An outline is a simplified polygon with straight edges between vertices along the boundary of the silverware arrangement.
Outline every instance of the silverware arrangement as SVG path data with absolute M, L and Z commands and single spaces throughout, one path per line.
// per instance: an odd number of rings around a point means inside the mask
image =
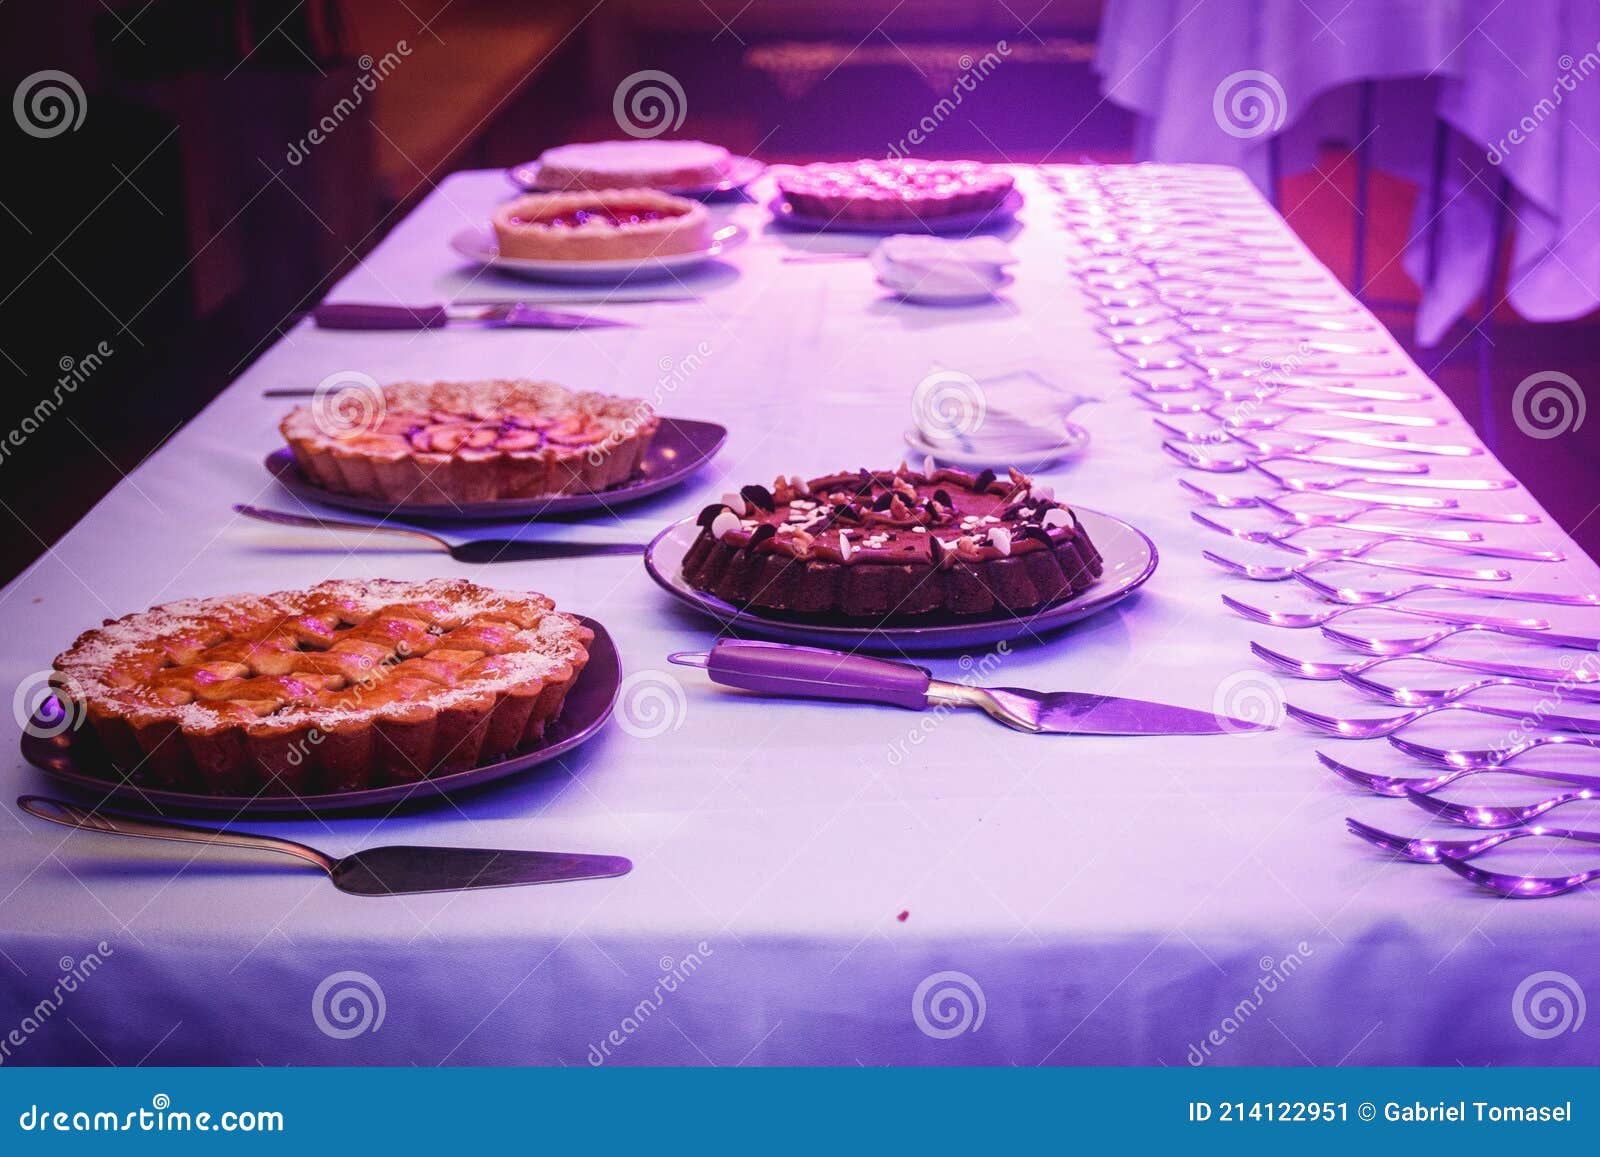
M 1540 826 L 1547 812 L 1600 799 L 1600 761 L 1568 769 L 1528 767 L 1530 752 L 1577 754 L 1600 749 L 1600 665 L 1577 657 L 1600 651 L 1600 637 L 1554 631 L 1550 621 L 1506 604 L 1596 609 L 1600 594 L 1553 589 L 1537 572 L 1565 556 L 1504 541 L 1509 528 L 1538 524 L 1539 517 L 1482 501 L 1517 486 L 1515 480 L 1459 470 L 1484 454 L 1474 435 L 1456 422 L 1408 409 L 1439 396 L 1417 386 L 1407 361 L 1371 315 L 1327 273 L 1308 270 L 1302 248 L 1272 211 L 1240 186 L 1236 174 L 1122 165 L 1046 174 L 1062 220 L 1079 245 L 1071 270 L 1113 349 L 1127 362 L 1132 396 L 1149 411 L 1163 452 L 1185 472 L 1177 483 L 1198 505 L 1193 520 L 1218 536 L 1290 557 L 1281 562 L 1234 559 L 1206 549 L 1202 556 L 1235 577 L 1263 583 L 1291 583 L 1313 600 L 1307 609 L 1266 607 L 1226 594 L 1223 605 L 1252 623 L 1309 632 L 1355 656 L 1347 661 L 1303 660 L 1256 642 L 1250 648 L 1271 670 L 1295 679 L 1334 684 L 1383 707 L 1381 714 L 1342 714 L 1285 703 L 1286 716 L 1331 738 L 1377 740 L 1429 767 L 1422 776 L 1371 774 L 1319 752 L 1321 763 L 1342 781 L 1380 797 L 1404 798 L 1436 822 L 1494 832 L 1460 840 L 1399 836 L 1350 818 L 1349 832 L 1401 860 L 1440 865 L 1501 896 L 1553 897 L 1600 878 L 1600 869 L 1556 876 L 1506 875 L 1469 863 L 1508 843 L 1539 837 L 1553 848 L 1600 844 L 1600 833 Z M 1533 803 L 1446 801 L 1433 793 L 1480 774 L 1514 785 L 1546 781 L 1565 790 Z M 1504 721 L 1505 741 L 1492 747 L 1434 745 L 1405 735 L 1425 720 Z M 1354 624 L 1359 613 L 1412 624 L 1404 635 L 1374 633 Z M 1453 653 L 1460 639 L 1493 642 L 1493 659 Z M 1517 651 L 1533 646 L 1561 653 L 1561 660 L 1518 661 Z M 1476 613 L 1462 607 L 1490 599 L 1511 613 Z M 1385 584 L 1385 572 L 1431 581 Z M 1516 697 L 1515 705 L 1483 701 L 1488 694 Z M 1463 557 L 1516 565 L 1462 565 Z

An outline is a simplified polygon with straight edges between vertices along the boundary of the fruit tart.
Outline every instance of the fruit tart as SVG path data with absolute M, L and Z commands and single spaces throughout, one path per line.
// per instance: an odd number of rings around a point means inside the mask
M 500 257 L 528 260 L 581 262 L 639 260 L 705 250 L 712 244 L 713 225 L 704 204 L 650 189 L 633 188 L 522 195 L 497 208 L 492 221 Z
M 751 484 L 705 508 L 698 517 L 701 532 L 686 554 L 681 568 L 687 585 L 738 606 L 759 610 L 896 620 L 938 614 L 970 615 L 1034 609 L 1082 592 L 1103 572 L 1102 559 L 1072 509 L 1056 501 L 1050 489 L 1013 470 L 1004 476 L 938 468 L 929 463 L 922 470 L 862 471 L 806 479 L 778 477 L 771 488 Z
M 564 699 L 586 663 L 594 632 L 540 594 L 491 590 L 463 580 L 328 581 L 304 590 L 179 601 L 122 617 L 83 634 L 55 660 L 54 682 L 69 716 L 90 727 L 118 774 L 149 785 L 214 795 L 309 795 L 407 783 L 473 767 L 536 743 L 562 710 Z
M 781 172 L 777 179 L 779 191 L 797 215 L 844 224 L 893 224 L 994 211 L 1013 190 L 1014 179 L 1001 169 L 969 161 L 936 161 L 908 159 L 860 160 L 848 163 L 821 162 Z
M 317 399 L 292 411 L 279 426 L 303 474 L 326 490 L 402 504 L 451 506 L 463 503 L 593 493 L 627 483 L 638 471 L 660 422 L 644 400 L 568 390 L 548 382 L 510 381 L 395 383 L 375 392 L 356 390 Z

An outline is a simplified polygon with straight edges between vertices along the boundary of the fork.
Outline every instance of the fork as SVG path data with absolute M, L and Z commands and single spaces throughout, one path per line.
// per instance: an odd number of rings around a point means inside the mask
M 1446 857 L 1460 861 L 1475 858 L 1501 845 L 1522 838 L 1538 837 L 1587 843 L 1600 843 L 1600 833 L 1538 826 L 1495 832 L 1477 839 L 1463 840 L 1442 840 L 1423 837 L 1410 838 L 1394 835 L 1347 816 L 1346 823 L 1349 832 L 1377 847 L 1414 862 L 1436 864 Z
M 1463 826 L 1485 829 L 1500 829 L 1517 827 L 1526 824 L 1555 809 L 1576 802 L 1586 802 L 1600 798 L 1600 792 L 1591 787 L 1553 796 L 1534 804 L 1517 806 L 1468 805 L 1441 800 L 1424 793 L 1407 790 L 1405 797 L 1417 806 L 1438 818 Z
M 1390 743 L 1408 754 L 1442 765 L 1461 768 L 1494 769 L 1530 751 L 1544 746 L 1561 745 L 1574 745 L 1589 748 L 1600 748 L 1600 738 L 1589 735 L 1558 735 L 1532 736 L 1502 749 L 1451 749 L 1434 747 L 1406 740 L 1396 734 L 1387 737 Z
M 1200 387 L 1211 390 L 1231 401 L 1241 396 L 1254 398 L 1260 389 L 1260 384 L 1244 392 L 1222 383 L 1226 381 L 1254 381 L 1264 383 L 1275 393 L 1289 390 L 1325 393 L 1339 398 L 1392 403 L 1419 403 L 1429 400 L 1431 396 L 1417 391 L 1397 390 L 1379 386 L 1364 386 L 1351 381 L 1331 381 L 1322 376 L 1312 376 L 1301 380 L 1291 373 L 1275 373 L 1264 371 L 1255 375 L 1240 374 L 1224 379 L 1211 377 L 1198 383 Z
M 1330 625 L 1320 625 L 1321 633 L 1331 641 L 1370 655 L 1403 656 L 1426 650 L 1451 637 L 1464 632 L 1483 631 L 1506 637 L 1543 644 L 1552 647 L 1583 650 L 1593 652 L 1600 648 L 1600 639 L 1512 627 L 1477 621 L 1447 625 L 1426 635 L 1407 638 L 1385 639 L 1355 634 Z
M 1272 545 L 1309 557 L 1350 557 L 1350 548 L 1303 548 L 1289 542 L 1293 537 L 1324 527 L 1303 525 L 1283 530 L 1252 530 L 1227 526 L 1193 510 L 1190 517 L 1202 526 L 1236 539 L 1262 545 Z M 1444 546 L 1482 543 L 1482 535 L 1476 531 L 1450 530 L 1433 532 L 1419 531 L 1382 524 L 1367 524 L 1348 522 L 1337 527 L 1340 532 L 1377 536 L 1384 541 L 1405 541 Z
M 1376 413 L 1371 403 L 1352 403 L 1344 400 L 1321 402 L 1298 399 L 1277 398 L 1275 391 L 1251 391 L 1242 396 L 1216 396 L 1223 392 L 1202 384 L 1198 388 L 1193 386 L 1159 392 L 1136 390 L 1132 392 L 1135 399 L 1165 414 L 1214 414 L 1215 410 L 1230 404 L 1237 406 L 1254 403 L 1273 408 L 1294 411 L 1274 418 L 1253 419 L 1261 425 L 1253 428 L 1265 429 L 1305 414 L 1314 414 L 1341 419 L 1372 421 L 1390 421 L 1390 416 Z M 1210 400 L 1185 400 L 1171 396 L 1178 393 L 1202 392 L 1212 395 Z M 1410 416 L 1399 416 L 1393 424 L 1418 425 Z M 1424 419 L 1422 424 L 1439 425 L 1439 419 Z M 1230 419 L 1230 424 L 1239 424 Z
M 1447 689 L 1434 690 L 1393 687 L 1361 674 L 1346 672 L 1339 677 L 1349 685 L 1374 697 L 1401 706 L 1417 706 L 1455 701 L 1489 687 L 1507 686 L 1547 693 L 1554 690 L 1579 702 L 1600 702 L 1600 690 L 1572 685 L 1570 679 L 1557 682 L 1532 680 L 1507 676 L 1490 676 L 1468 681 Z
M 1256 506 L 1307 527 L 1339 525 L 1378 510 L 1412 511 L 1418 508 L 1414 498 L 1410 504 L 1400 504 L 1368 495 L 1369 499 L 1352 511 L 1312 513 L 1297 511 L 1269 498 L 1257 498 Z M 1541 522 L 1540 516 L 1516 512 L 1473 511 L 1459 509 L 1453 500 L 1438 500 L 1447 505 L 1431 510 L 1430 517 L 1446 520 L 1511 525 L 1531 525 Z M 1346 498 L 1346 495 L 1332 494 L 1336 498 Z
M 1317 627 L 1341 616 L 1374 608 L 1355 606 L 1341 606 L 1310 612 L 1275 611 L 1257 607 L 1224 593 L 1221 598 L 1224 605 L 1247 619 L 1267 625 L 1298 629 Z M 1547 630 L 1551 624 L 1546 620 L 1535 618 L 1502 618 L 1490 616 L 1467 616 L 1442 612 L 1393 606 L 1382 608 L 1386 612 L 1453 624 L 1478 622 L 1536 631 Z
M 1400 777 L 1363 772 L 1318 751 L 1317 757 L 1324 766 L 1347 781 L 1379 795 L 1390 797 L 1404 797 L 1410 792 L 1428 794 L 1468 776 L 1490 772 L 1506 776 L 1541 780 L 1600 790 L 1600 777 L 1542 769 L 1480 768 L 1455 769 L 1430 777 Z
M 1379 656 L 1347 664 L 1299 660 L 1253 641 L 1250 645 L 1252 652 L 1270 665 L 1295 677 L 1323 681 L 1340 680 L 1350 673 L 1361 674 L 1383 664 L 1405 662 L 1440 666 L 1483 674 L 1506 675 L 1538 682 L 1564 684 L 1568 682 L 1590 683 L 1600 681 L 1600 675 L 1583 668 L 1564 669 L 1531 667 L 1486 660 L 1473 660 L 1423 655 L 1395 656 Z
M 1449 517 L 1445 512 L 1458 507 L 1457 499 L 1403 494 L 1386 496 L 1365 492 L 1353 492 L 1340 489 L 1323 489 L 1313 492 L 1320 498 L 1364 503 L 1369 508 L 1381 507 L 1404 511 L 1424 510 L 1442 517 Z M 1290 517 L 1289 508 L 1274 504 L 1275 500 L 1261 494 L 1232 496 L 1206 489 L 1190 479 L 1180 476 L 1177 480 L 1179 486 L 1211 505 L 1225 509 L 1270 508 L 1285 517 Z M 1285 495 L 1298 492 L 1279 486 L 1278 491 Z M 1363 480 L 1351 478 L 1347 482 L 1356 483 Z
M 1313 558 L 1291 566 L 1240 563 L 1208 550 L 1202 552 L 1203 557 L 1231 572 L 1256 581 L 1283 581 L 1301 576 L 1306 570 L 1331 563 L 1346 563 L 1363 555 L 1366 550 L 1380 545 L 1382 540 L 1373 540 L 1337 558 Z M 1465 569 L 1362 558 L 1359 565 L 1363 567 L 1441 578 L 1490 582 L 1509 581 L 1512 577 L 1509 571 L 1501 569 Z
M 1516 488 L 1518 483 L 1510 479 L 1449 479 L 1430 476 L 1426 477 L 1403 476 L 1391 473 L 1379 478 L 1360 473 L 1332 479 L 1316 479 L 1298 478 L 1270 469 L 1262 461 L 1251 461 L 1250 468 L 1270 479 L 1283 490 L 1299 493 L 1314 493 L 1341 488 L 1350 484 L 1390 486 L 1400 488 L 1415 488 L 1459 492 L 1481 492 L 1506 490 Z M 1233 473 L 1237 471 L 1213 471 Z M 1371 460 L 1356 460 L 1363 463 Z M 1422 473 L 1428 473 L 1425 466 Z
M 1286 461 L 1309 465 L 1320 465 L 1374 474 L 1420 475 L 1429 473 L 1429 465 L 1422 463 L 1390 463 L 1375 459 L 1352 458 L 1292 451 L 1266 452 L 1231 459 L 1199 454 L 1185 445 L 1167 440 L 1161 443 L 1163 450 L 1189 467 L 1211 473 L 1238 473 L 1260 467 L 1263 461 Z
M 1236 442 L 1258 455 L 1307 454 L 1330 442 L 1421 454 L 1452 454 L 1464 448 L 1449 445 L 1440 450 L 1433 444 L 1408 442 L 1402 434 L 1397 441 L 1380 444 L 1358 432 L 1328 431 L 1297 431 L 1281 430 L 1283 434 L 1303 434 L 1297 440 L 1273 442 L 1245 436 L 1249 432 L 1279 430 L 1283 420 L 1304 415 L 1297 413 L 1276 421 L 1268 419 L 1223 420 L 1222 424 L 1205 431 L 1191 431 L 1158 417 L 1152 419 L 1155 425 L 1179 441 L 1188 445 L 1218 446 L 1225 441 Z M 1347 416 L 1353 420 L 1388 423 L 1386 416 L 1364 417 L 1353 411 Z M 1316 411 L 1314 416 L 1344 418 L 1346 414 L 1332 411 Z
M 1486 546 L 1483 535 L 1474 530 L 1423 531 L 1374 523 L 1345 522 L 1337 529 L 1352 534 L 1374 534 L 1373 547 L 1382 542 L 1422 542 L 1439 550 L 1449 550 L 1455 554 L 1473 554 L 1488 558 L 1511 558 L 1520 562 L 1565 562 L 1567 556 L 1558 550 L 1528 550 L 1506 546 Z M 1263 546 L 1274 546 L 1308 558 L 1353 558 L 1368 547 L 1314 547 L 1294 546 L 1290 539 L 1309 530 L 1322 530 L 1322 526 L 1291 526 L 1290 530 L 1243 530 L 1217 522 L 1191 509 L 1188 516 L 1207 528 L 1246 542 L 1257 542 Z
M 1552 605 L 1579 606 L 1600 606 L 1600 595 L 1529 591 L 1521 589 L 1503 590 L 1466 588 L 1444 583 L 1423 583 L 1395 589 L 1365 591 L 1347 587 L 1337 587 L 1314 578 L 1301 571 L 1290 576 L 1328 601 L 1355 606 L 1373 606 L 1427 591 L 1443 591 L 1451 594 Z M 1376 565 L 1369 560 L 1363 565 L 1372 566 Z
M 1336 737 L 1358 740 L 1385 737 L 1425 717 L 1442 712 L 1460 711 L 1498 718 L 1520 720 L 1528 718 L 1529 712 L 1481 705 L 1446 702 L 1423 706 L 1389 717 L 1360 719 L 1334 716 L 1285 703 L 1285 711 L 1291 717 Z M 1600 719 L 1546 713 L 1538 716 L 1540 726 L 1588 735 L 1600 734 Z

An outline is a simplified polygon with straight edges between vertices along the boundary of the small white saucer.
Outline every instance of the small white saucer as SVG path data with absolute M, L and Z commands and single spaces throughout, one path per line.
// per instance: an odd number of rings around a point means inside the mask
M 965 469 L 1012 467 L 1024 472 L 1042 470 L 1055 463 L 1080 456 L 1087 450 L 1091 439 L 1088 429 L 1072 421 L 1064 421 L 1061 441 L 1021 450 L 1004 448 L 1014 443 L 999 443 L 1000 450 L 986 449 L 981 439 L 975 440 L 970 451 L 956 444 L 931 442 L 915 427 L 904 430 L 903 436 L 907 445 L 918 454 L 929 455 L 942 464 Z
M 991 289 L 976 289 L 957 291 L 943 291 L 922 287 L 912 290 L 905 290 L 886 281 L 880 276 L 876 282 L 895 298 L 909 303 L 925 305 L 950 306 L 981 304 L 995 300 L 1003 289 L 1013 283 L 1014 278 L 1006 272 Z

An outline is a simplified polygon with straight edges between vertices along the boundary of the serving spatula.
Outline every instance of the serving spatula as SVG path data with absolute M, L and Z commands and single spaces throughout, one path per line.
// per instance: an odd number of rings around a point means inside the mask
M 545 883 L 625 875 L 632 869 L 632 861 L 619 856 L 446 847 L 386 846 L 370 849 L 337 859 L 309 846 L 278 837 L 197 827 L 115 812 L 86 809 L 66 801 L 26 794 L 18 799 L 18 806 L 33 816 L 73 828 L 126 836 L 260 850 L 291 856 L 322 869 L 340 891 L 369 896 L 397 895 Z
M 311 312 L 318 328 L 352 330 L 424 330 L 444 328 L 453 324 L 474 324 L 489 328 L 580 329 L 630 327 L 634 323 L 586 314 L 537 308 L 524 302 L 507 302 L 488 305 L 456 305 L 434 304 L 415 306 L 368 303 L 322 303 Z
M 444 549 L 455 561 L 474 564 L 515 561 L 537 561 L 598 555 L 635 555 L 644 553 L 644 544 L 605 542 L 574 542 L 507 539 L 480 539 L 457 544 L 429 531 L 388 523 L 382 525 L 296 514 L 237 503 L 232 507 L 237 514 L 278 525 L 337 531 L 358 531 L 364 534 L 402 538 Z
M 825 649 L 721 638 L 709 653 L 680 653 L 669 656 L 671 663 L 705 668 L 714 682 L 764 694 L 879 703 L 920 710 L 938 706 L 978 708 L 1015 730 L 1033 733 L 1116 735 L 1184 735 L 1269 730 L 1272 726 L 1219 715 L 1214 712 L 1086 692 L 1045 692 L 1009 687 L 985 688 L 936 680 L 922 667 Z

